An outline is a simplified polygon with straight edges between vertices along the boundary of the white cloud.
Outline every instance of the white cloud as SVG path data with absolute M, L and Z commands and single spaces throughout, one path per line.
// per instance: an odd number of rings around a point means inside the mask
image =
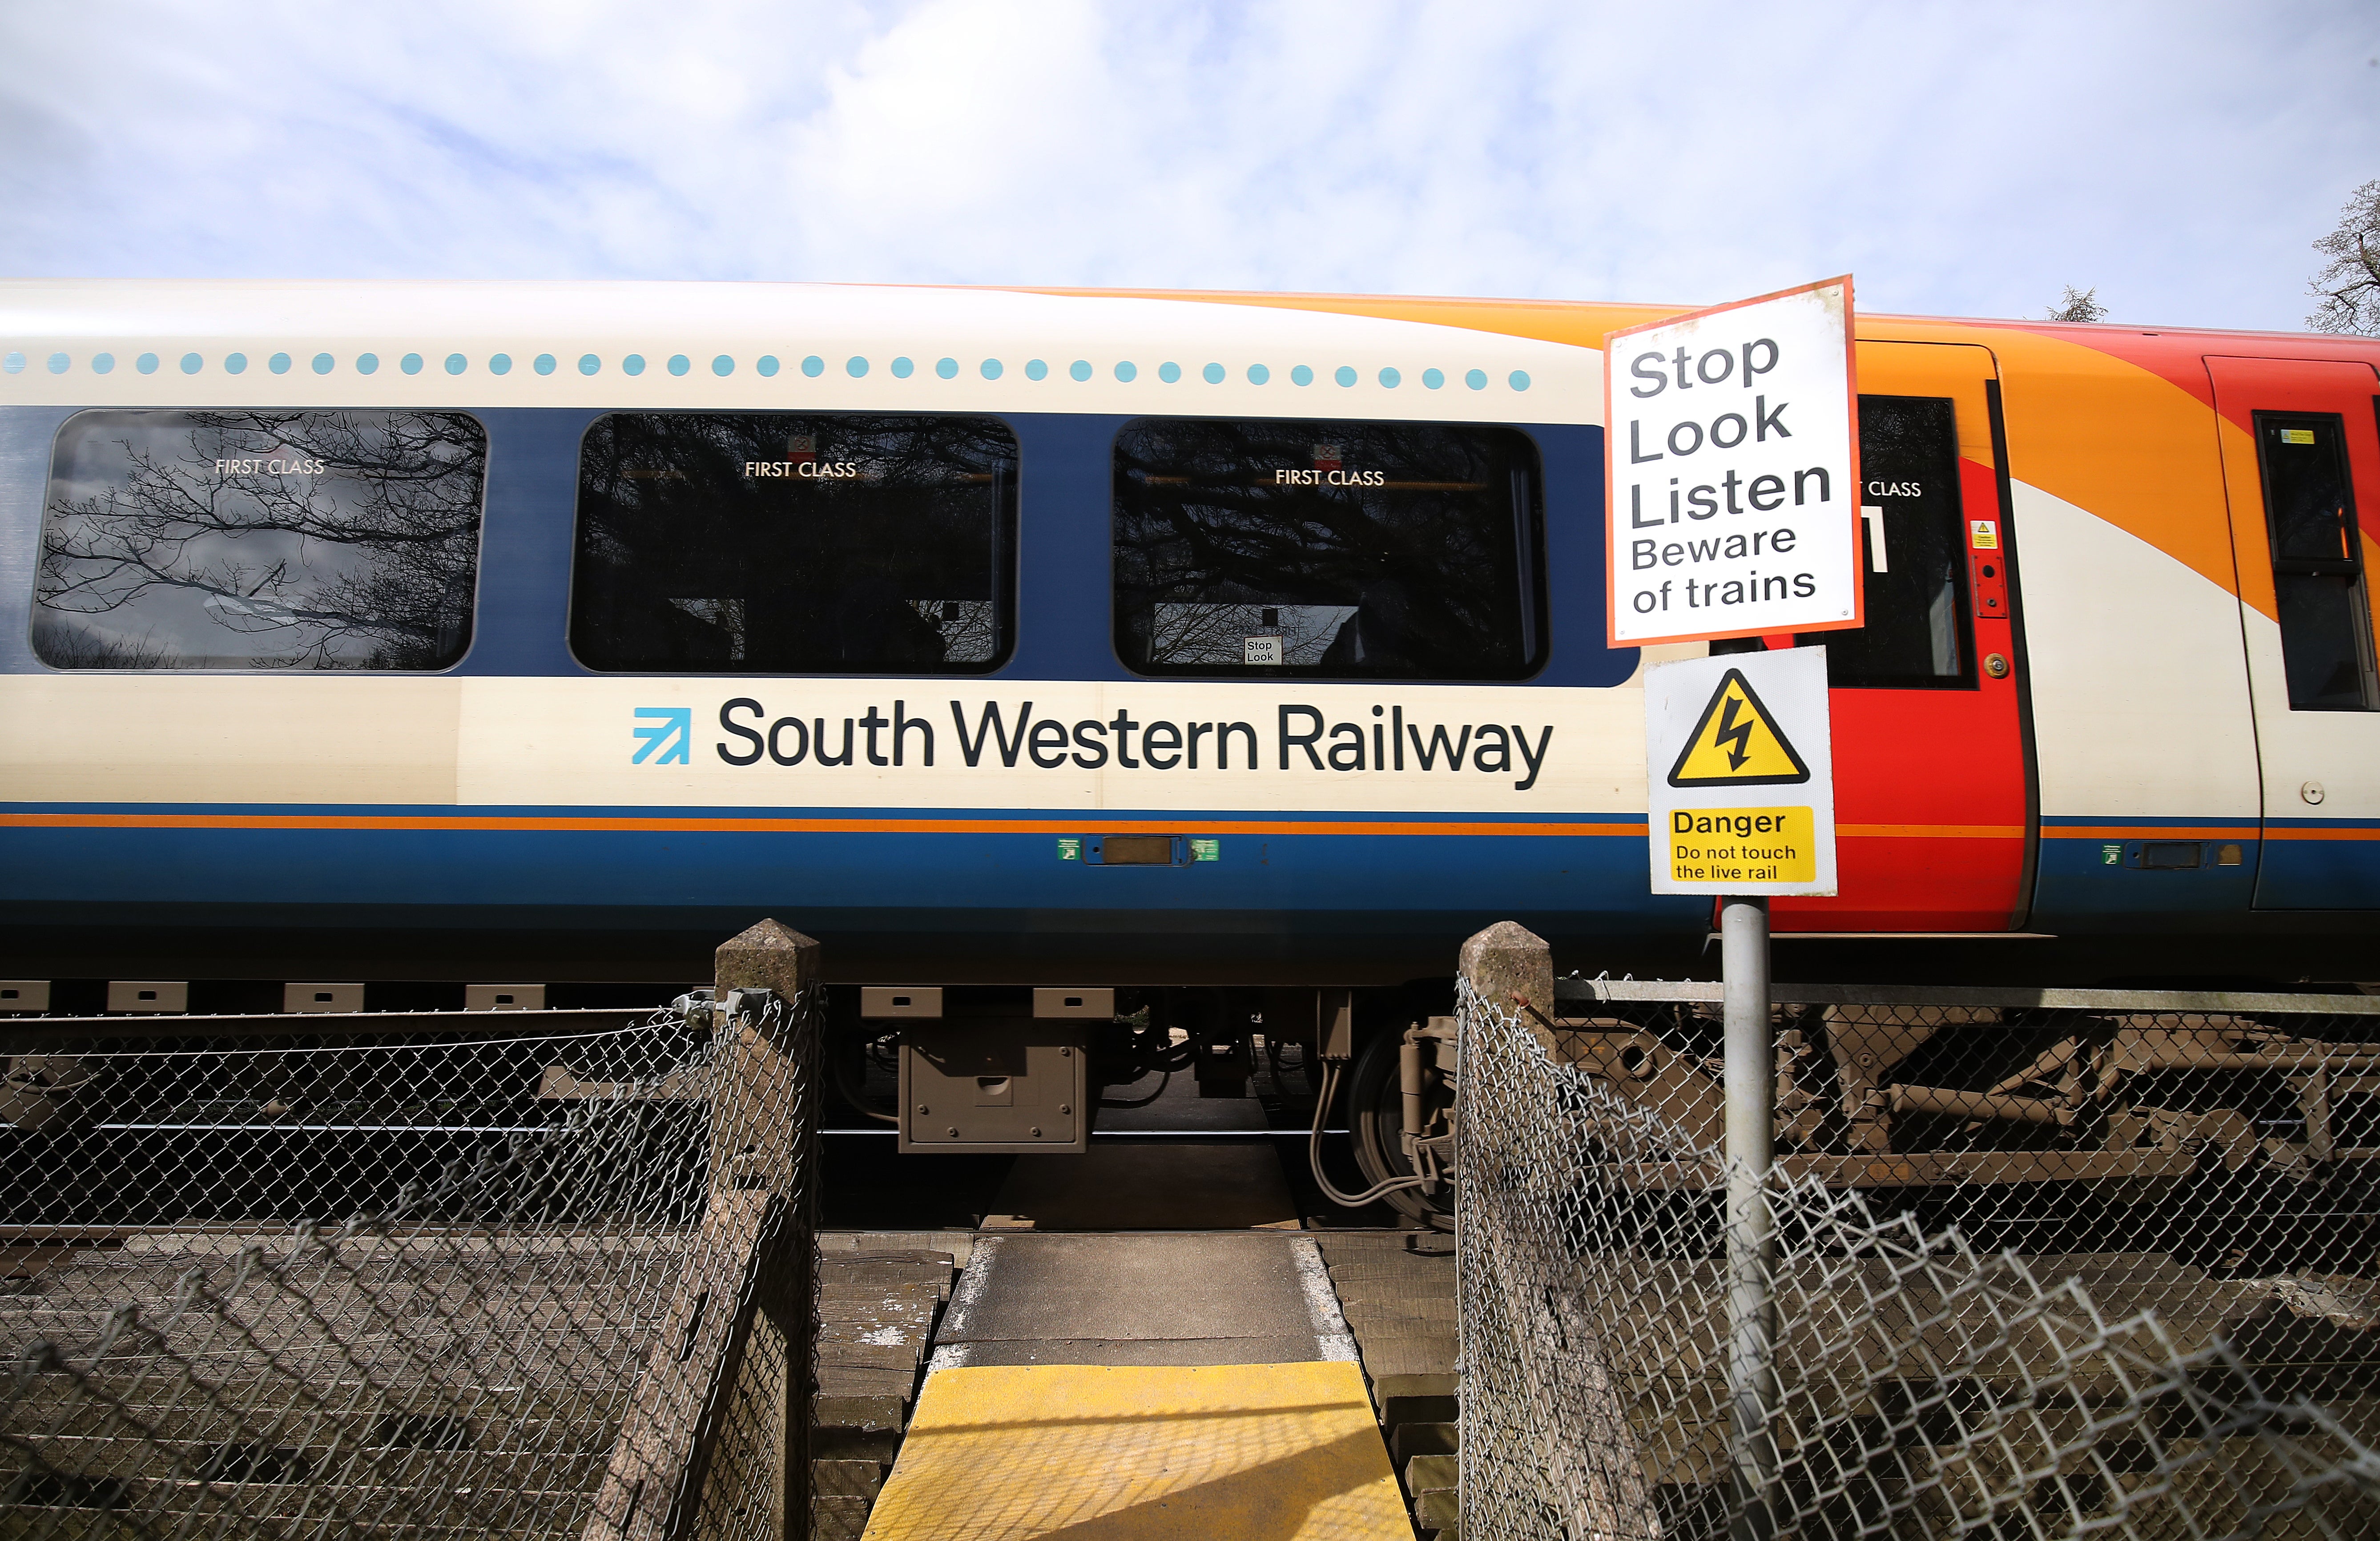
M 1850 268 L 1869 309 L 2031 314 L 2070 283 L 2096 286 L 2120 320 L 2294 327 L 2319 236 L 2349 188 L 2380 172 L 2380 20 L 2360 5 L 1650 6 L 1544 4 L 518 4 L 425 0 L 401 7 L 107 3 L 15 5 L 0 25 L 0 271 L 85 274 L 754 277 L 1374 290 L 1714 300 Z

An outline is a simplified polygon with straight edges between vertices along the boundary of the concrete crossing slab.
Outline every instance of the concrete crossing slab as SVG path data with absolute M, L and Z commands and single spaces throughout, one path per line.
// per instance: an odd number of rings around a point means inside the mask
M 1354 1348 L 1314 1242 L 1297 1233 L 1242 1232 L 1165 1234 L 1068 1235 L 1023 1232 L 980 1239 L 936 1334 L 932 1369 L 1003 1365 L 1208 1365 L 1354 1359 Z

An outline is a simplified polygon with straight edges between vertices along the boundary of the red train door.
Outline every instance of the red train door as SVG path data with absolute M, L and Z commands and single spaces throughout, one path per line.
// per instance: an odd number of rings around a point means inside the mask
M 1771 908 L 1777 931 L 2003 932 L 2021 923 L 2031 830 L 2009 568 L 2012 541 L 2001 501 L 1992 406 L 1997 367 L 1990 350 L 1972 345 L 1858 343 L 1866 622 L 1862 628 L 1799 637 L 1829 649 L 1840 887 L 1836 898 L 1778 898 Z
M 2380 669 L 2370 566 L 2380 552 L 2380 378 L 2367 363 L 2208 356 L 2238 571 L 2264 802 L 2264 837 L 2252 904 L 2259 909 L 2369 909 L 2380 906 Z

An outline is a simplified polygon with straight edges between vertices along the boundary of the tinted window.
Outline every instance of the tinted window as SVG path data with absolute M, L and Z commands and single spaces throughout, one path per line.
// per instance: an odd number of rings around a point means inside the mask
M 431 670 L 455 662 L 469 644 L 486 455 L 485 431 L 461 413 L 295 410 L 264 412 L 91 411 L 69 419 L 55 442 L 31 642 L 42 661 L 63 668 Z
M 1920 688 L 1969 685 L 1971 644 L 1962 510 L 1953 402 L 1943 398 L 1862 395 L 1859 399 L 1863 518 L 1865 555 L 1864 625 L 1860 628 L 1807 635 L 1799 641 L 1827 646 L 1830 683 L 1840 686 Z
M 994 667 L 1009 648 L 1015 495 L 1016 443 L 1003 424 L 985 419 L 764 414 L 617 414 L 598 420 L 582 444 L 571 644 L 580 661 L 601 670 L 978 673 Z
M 2341 418 L 2336 415 L 2257 413 L 2254 419 L 2263 475 L 2286 678 L 2293 710 L 2362 709 L 2376 705 L 2373 642 Z
M 1538 458 L 1526 435 L 1500 427 L 1398 423 L 1142 419 L 1127 425 L 1117 440 L 1114 487 L 1115 648 L 1127 665 L 1145 673 L 1415 679 L 1511 679 L 1530 673 L 1541 658 L 1537 561 L 1542 540 Z

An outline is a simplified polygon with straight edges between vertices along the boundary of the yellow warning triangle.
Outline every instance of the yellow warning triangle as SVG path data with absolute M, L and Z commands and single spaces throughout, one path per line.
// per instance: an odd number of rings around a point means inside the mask
M 1671 786 L 1786 784 L 1809 781 L 1809 770 L 1739 669 L 1729 669 L 1707 704 L 1667 779 Z

